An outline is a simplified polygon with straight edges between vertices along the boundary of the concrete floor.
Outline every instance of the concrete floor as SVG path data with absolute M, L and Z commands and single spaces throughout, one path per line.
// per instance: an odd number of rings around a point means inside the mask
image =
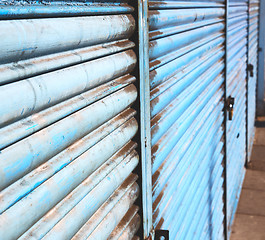
M 251 162 L 247 170 L 239 203 L 233 227 L 232 228 L 231 240 L 265 240 L 265 118 L 260 118 L 257 124 L 255 140 L 252 154 L 251 158 Z

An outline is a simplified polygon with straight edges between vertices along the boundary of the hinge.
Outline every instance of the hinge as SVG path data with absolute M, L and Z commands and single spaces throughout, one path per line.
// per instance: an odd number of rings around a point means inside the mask
M 253 77 L 254 75 L 254 66 L 252 64 L 248 64 L 247 67 L 247 71 L 251 72 L 250 73 L 250 77 Z
M 161 239 L 165 240 L 169 240 L 169 232 L 168 230 L 164 230 L 158 229 L 160 230 L 155 230 L 155 240 L 161 240 Z
M 262 52 L 263 49 L 260 47 L 258 48 L 258 52 Z

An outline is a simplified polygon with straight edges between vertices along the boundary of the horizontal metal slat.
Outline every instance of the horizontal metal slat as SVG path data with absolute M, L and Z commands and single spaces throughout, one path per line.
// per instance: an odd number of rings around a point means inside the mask
M 224 1 L 213 1 L 209 2 L 199 1 L 171 1 L 163 0 L 159 1 L 151 0 L 149 2 L 149 8 L 152 9 L 161 9 L 180 8 L 191 8 L 210 7 L 224 7 L 224 3 Z
M 126 50 L 130 48 L 134 47 L 134 43 L 128 40 L 122 40 L 113 42 L 101 44 L 79 49 L 72 50 L 43 56 L 36 58 L 14 62 L 6 64 L 0 65 L 0 85 L 10 83 L 19 80 L 35 76 L 41 74 L 64 68 L 91 60 L 108 55 Z
M 72 2 L 71 4 L 64 2 L 64 3 L 56 1 L 51 2 L 42 4 L 42 2 L 38 3 L 31 4 L 27 4 L 27 2 L 23 2 L 21 5 L 19 2 L 12 1 L 12 5 L 0 5 L 0 19 L 8 20 L 9 19 L 22 19 L 33 18 L 56 17 L 60 17 L 79 16 L 77 17 L 88 15 L 111 14 L 126 13 L 131 12 L 135 9 L 127 4 L 121 2 L 121 3 L 110 2 L 106 4 L 99 2 L 90 3 L 87 0 L 85 4 L 81 2 L 77 3 Z
M 217 18 L 223 16 L 225 12 L 224 9 L 220 8 L 212 8 L 208 9 L 207 8 L 203 9 L 190 9 L 189 11 L 177 10 L 163 10 L 149 11 L 149 30 L 151 31 L 163 28 L 173 26 L 175 27 L 181 25 L 189 23 L 193 23 L 199 21 Z
M 118 240 L 127 239 L 133 239 L 134 236 L 133 236 L 139 228 L 141 223 L 140 216 L 136 213 L 138 212 L 138 208 L 135 206 L 134 206 L 130 208 L 124 217 L 121 221 L 119 225 L 114 229 L 108 238 L 109 240 L 120 239 Z
M 0 21 L 0 27 L 2 30 L 0 34 L 2 41 L 0 49 L 2 54 L 1 63 L 6 63 L 12 61 L 16 61 L 28 58 L 36 57 L 41 55 L 83 47 L 115 40 L 126 39 L 133 33 L 135 26 L 134 18 L 130 15 L 115 15 L 111 16 L 99 16 L 71 18 L 63 18 L 49 19 L 22 20 L 8 21 Z

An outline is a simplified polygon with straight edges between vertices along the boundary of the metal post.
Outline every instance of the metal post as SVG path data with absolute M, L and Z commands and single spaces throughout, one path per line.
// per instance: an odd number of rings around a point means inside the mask
M 264 24 L 265 20 L 265 2 L 264 0 L 260 0 L 259 17 L 259 44 L 258 63 L 258 74 L 257 93 L 257 116 L 264 116 L 265 114 L 264 91 L 264 83 L 265 79 L 264 68 L 265 61 L 264 59 L 264 55 L 265 41 L 264 43 L 265 35 L 265 28 Z
M 226 0 L 225 3 L 225 69 L 224 96 L 224 163 L 223 161 L 224 173 L 223 172 L 224 181 L 223 185 L 224 193 L 223 199 L 224 205 L 223 209 L 224 215 L 224 219 L 223 223 L 224 227 L 224 240 L 228 240 L 228 230 L 227 201 L 227 90 L 228 70 L 227 66 L 228 64 L 228 30 L 229 4 L 229 0 Z
M 249 95 L 248 91 L 249 87 L 249 63 L 250 65 L 249 58 L 249 29 L 250 11 L 250 0 L 248 0 L 248 4 L 247 19 L 247 60 L 246 77 L 246 119 L 246 139 L 245 143 L 246 147 L 245 146 L 246 152 L 245 167 L 247 167 L 249 160 L 248 148 L 249 144 L 249 140 L 248 125 L 249 125 L 248 120 L 248 105 Z
M 149 47 L 148 6 L 148 0 L 138 0 L 138 5 L 139 37 L 139 54 L 140 88 L 140 118 L 141 140 L 142 181 L 142 191 L 143 213 L 143 229 L 144 239 L 151 237 L 152 231 L 152 177 L 151 150 L 151 141 L 150 118 L 150 91 L 149 68 Z

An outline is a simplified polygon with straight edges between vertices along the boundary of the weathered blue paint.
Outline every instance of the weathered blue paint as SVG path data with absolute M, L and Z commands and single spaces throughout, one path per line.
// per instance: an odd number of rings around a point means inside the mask
M 164 38 L 163 38 L 156 40 L 150 42 L 149 55 L 149 56 L 151 60 L 156 59 L 168 53 L 171 53 L 192 43 L 200 40 L 204 37 L 218 32 L 223 30 L 224 28 L 224 24 L 220 23 L 212 25 L 203 27 L 201 28 L 203 29 L 197 29 L 182 33 Z M 189 45 L 189 50 L 193 49 Z
M 135 101 L 137 94 L 134 86 L 129 86 L 124 89 L 120 90 L 112 95 L 87 107 L 52 125 L 7 148 L 2 151 L 1 158 L 6 160 L 0 162 L 1 175 L 0 188 L 2 189 L 22 177 L 27 173 L 67 147 L 75 141 L 110 119 L 126 108 Z M 123 99 L 123 101 L 118 101 L 119 97 Z M 94 114 L 95 118 L 91 118 L 91 114 Z
M 29 193 L 42 183 L 52 176 L 58 172 L 75 159 L 101 140 L 117 128 L 123 124 L 136 114 L 134 110 L 130 109 L 126 110 L 86 136 L 82 138 L 49 160 L 45 163 L 41 165 L 25 176 L 17 181 L 13 184 L 2 191 L 0 195 L 1 197 L 0 212 L 3 212 Z M 45 169 L 45 171 L 42 170 Z
M 180 58 L 172 59 L 164 59 L 167 61 L 160 61 L 162 62 L 161 66 L 158 65 L 156 69 L 149 69 L 151 70 L 150 75 L 150 83 L 152 88 L 157 90 L 150 90 L 156 93 L 159 89 L 163 88 L 164 85 L 167 84 L 166 80 L 168 80 L 168 76 L 172 76 L 172 79 L 179 72 L 183 71 L 187 68 L 189 64 L 192 64 L 192 67 L 195 68 L 199 65 L 196 61 L 196 59 L 207 56 L 211 49 L 218 46 L 219 45 L 223 42 L 222 38 L 218 38 L 213 41 L 201 46 L 200 45 L 207 42 L 202 41 L 202 42 L 196 44 L 196 46 L 194 43 L 194 50 L 190 52 L 189 53 L 189 49 L 185 49 L 183 52 L 181 48 L 179 52 L 182 52 L 177 54 L 180 54 L 178 55 L 173 57 L 178 57 Z M 159 95 L 157 93 L 154 97 L 152 93 L 152 100 L 155 96 Z M 159 84 L 159 87 L 155 88 L 154 87 L 158 86 Z M 187 69 L 185 72 L 189 73 L 188 72 Z M 164 84 L 162 83 L 165 82 Z
M 1 226 L 0 229 L 1 236 L 3 236 L 7 239 L 16 238 L 24 232 L 59 201 L 63 199 L 67 194 L 75 188 L 109 158 L 131 138 L 133 137 L 137 130 L 137 126 L 135 120 L 130 121 L 134 121 L 134 125 L 128 123 L 129 128 L 125 125 L 122 130 L 117 130 L 103 139 L 100 143 L 95 145 L 64 168 L 32 192 L 3 213 L 0 217 Z M 14 227 L 15 231 L 6 231 L 5 227 L 6 225 Z M 116 145 L 114 149 L 111 143 L 115 138 Z M 23 215 L 24 220 L 23 222 L 16 216 L 22 216 Z M 72 206 L 66 204 L 65 207 L 69 209 Z M 104 195 L 104 190 L 100 190 Z M 52 220 L 47 223 L 51 224 Z M 90 161 L 86 161 L 86 159 L 90 159 Z M 31 211 L 27 211 L 30 207 Z M 96 153 L 101 152 L 101 155 Z
M 132 49 L 136 44 L 129 40 L 135 29 L 135 20 L 131 14 L 135 9 L 123 1 L 68 1 L 0 1 L 1 46 L 0 75 L 0 151 L 0 239 L 32 239 L 36 238 L 69 239 L 83 229 L 92 238 L 96 236 L 117 238 L 121 236 L 133 236 L 139 230 L 139 207 L 133 205 L 139 195 L 139 187 L 136 182 L 137 176 L 132 173 L 140 160 L 136 151 L 137 144 L 132 141 L 138 130 L 138 124 L 135 118 L 136 111 L 131 108 L 137 98 L 137 89 L 133 84 L 137 79 L 131 75 L 136 65 L 136 55 Z M 78 212 L 74 219 L 71 214 Z
M 153 218 L 154 228 L 169 230 L 170 239 L 216 239 L 223 230 L 222 222 L 223 218 L 222 187 L 223 181 L 222 177 L 223 171 L 222 163 L 223 159 L 223 125 L 224 118 L 222 111 L 224 107 L 223 94 L 224 74 L 224 16 L 225 12 L 223 3 L 212 1 L 195 2 L 185 1 L 168 1 L 160 2 L 150 1 L 150 57 L 151 111 L 153 194 Z
M 105 83 L 115 78 L 126 74 L 132 70 L 136 62 L 135 54 L 131 50 L 120 53 L 96 60 L 53 72 L 38 76 L 29 79 L 16 82 L 11 84 L 5 85 L 0 88 L 0 126 L 40 110 L 79 94 L 100 84 Z M 19 114 L 24 108 L 23 115 Z M 12 98 L 8 100 L 8 96 L 13 96 Z
M 47 17 L 79 16 L 105 14 L 110 14 L 125 13 L 132 12 L 134 9 L 130 6 L 126 4 L 114 3 L 107 4 L 103 4 L 89 3 L 91 4 L 71 3 L 62 1 L 57 3 L 50 2 L 47 4 L 29 4 L 25 3 L 23 4 L 15 3 L 11 6 L 5 5 L 0 5 L 0 19 L 15 19 L 22 18 L 20 19 Z M 68 5 L 62 5 L 66 3 Z
M 135 26 L 135 21 L 131 15 L 110 15 L 105 16 L 98 16 L 70 18 L 56 18 L 56 24 L 54 24 L 54 19 L 44 19 L 5 21 L 0 21 L 0 27 L 2 30 L 0 34 L 2 41 L 0 48 L 2 54 L 0 63 L 4 63 L 26 59 L 48 54 L 79 48 L 122 39 L 127 39 L 133 33 Z
M 263 30 L 263 25 L 258 25 L 261 23 L 264 16 L 260 15 L 260 22 L 259 19 L 259 5 L 261 5 L 261 8 L 264 8 L 263 1 L 256 1 L 250 0 L 249 5 L 250 3 L 249 16 L 249 27 L 248 32 L 249 36 L 248 43 L 248 63 L 253 65 L 253 75 L 252 77 L 249 71 L 248 76 L 248 140 L 247 138 L 248 143 L 248 147 L 247 151 L 248 157 L 248 162 L 251 156 L 255 133 L 255 126 L 256 113 L 258 113 L 259 105 L 262 106 L 264 99 L 261 100 L 262 92 L 264 96 L 264 77 L 262 83 L 257 73 L 261 73 L 261 71 L 264 71 L 264 65 L 258 63 L 259 46 L 259 40 L 261 41 L 265 39 L 261 35 L 259 38 L 259 29 L 261 34 Z M 258 67 L 262 67 L 260 72 L 259 70 Z M 260 77 L 262 77 L 263 72 Z
M 236 1 L 230 0 L 229 22 L 228 29 L 228 52 L 229 56 L 228 58 L 227 93 L 227 97 L 232 96 L 235 100 L 233 116 L 232 121 L 227 121 L 227 144 L 226 142 L 227 150 L 227 216 L 228 238 L 231 233 L 231 228 L 236 210 L 237 208 L 238 198 L 241 192 L 245 169 L 244 168 L 246 157 L 246 106 L 247 102 L 246 95 L 247 78 L 246 74 L 247 60 L 247 45 L 248 13 L 247 15 L 248 7 L 246 1 L 241 1 L 238 4 Z M 232 21 L 233 18 L 238 19 L 238 21 Z
M 265 72 L 264 68 L 265 62 L 265 57 L 264 53 L 265 49 L 265 40 L 264 42 L 265 36 L 265 28 L 263 24 L 265 21 L 265 3 L 264 1 L 260 1 L 259 18 L 259 28 L 258 39 L 259 43 L 258 45 L 260 49 L 259 51 L 258 58 L 258 76 L 257 95 L 257 114 L 260 116 L 264 114 L 265 108 L 265 101 L 264 103 L 265 93 L 264 89 L 265 87 Z
M 149 51 L 148 20 L 148 0 L 138 0 L 138 13 L 139 39 L 139 65 L 140 87 L 140 137 L 141 145 L 142 187 L 142 194 L 143 228 L 143 238 L 146 239 L 150 237 L 152 238 L 154 237 L 152 215 L 152 177 L 151 146 L 151 133 L 150 118 L 151 120 L 150 111 L 150 89 L 149 66 Z
M 102 44 L 71 50 L 29 59 L 0 65 L 0 73 L 1 71 L 0 80 L 0 85 L 17 81 L 18 80 L 27 78 L 41 74 L 78 64 L 101 57 L 122 51 L 131 48 L 135 45 L 133 42 L 126 40 L 122 40 L 109 43 Z

